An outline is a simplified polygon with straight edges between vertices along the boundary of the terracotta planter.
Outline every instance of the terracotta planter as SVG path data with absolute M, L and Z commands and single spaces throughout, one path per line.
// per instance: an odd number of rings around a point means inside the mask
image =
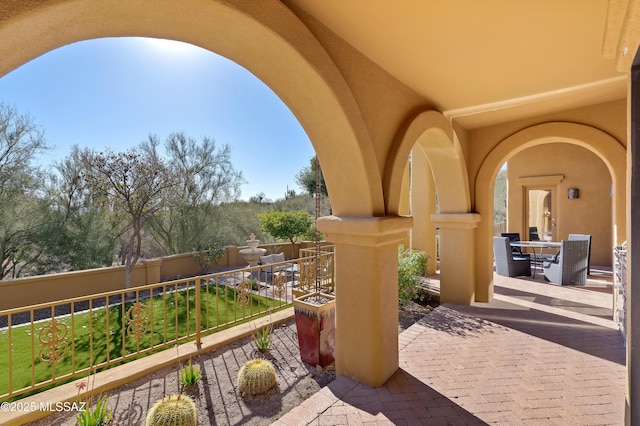
M 294 307 L 300 353 L 302 361 L 313 366 L 318 366 L 325 367 L 334 362 L 335 332 L 335 297 L 322 293 L 307 294 L 295 299 L 293 303 Z M 318 295 L 328 300 L 328 302 L 321 305 L 309 302 L 308 299 Z

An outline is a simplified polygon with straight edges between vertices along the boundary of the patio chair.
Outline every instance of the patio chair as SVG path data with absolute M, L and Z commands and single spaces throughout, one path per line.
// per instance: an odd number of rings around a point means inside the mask
M 587 269 L 587 275 L 590 275 L 590 258 L 591 246 L 592 236 L 587 234 L 570 234 L 569 233 L 568 238 L 570 241 L 575 240 L 584 240 L 588 241 L 588 250 Z
M 510 241 L 511 242 L 517 242 L 521 241 L 519 233 L 501 233 L 501 237 L 508 237 Z M 524 256 L 520 247 L 511 247 L 511 249 L 514 255 L 519 256 Z
M 507 237 L 494 237 L 494 254 L 496 266 L 496 273 L 499 275 L 511 277 L 522 276 L 531 276 L 530 254 L 524 254 L 521 256 L 514 256 L 510 244 L 510 239 Z
M 586 285 L 588 254 L 588 240 L 563 240 L 561 243 L 561 249 L 552 260 L 543 263 L 543 268 L 545 280 L 558 284 L 565 285 Z
M 538 241 L 540 240 L 539 237 L 537 225 L 533 227 L 529 227 L 529 240 L 532 241 Z
M 273 254 L 266 256 L 259 256 L 259 264 L 262 266 L 261 271 L 267 275 L 267 282 L 274 274 L 282 272 L 289 273 L 289 272 L 298 273 L 298 266 L 297 262 L 287 262 L 283 253 L 279 253 L 277 254 Z M 288 263 L 281 263 L 286 262 Z

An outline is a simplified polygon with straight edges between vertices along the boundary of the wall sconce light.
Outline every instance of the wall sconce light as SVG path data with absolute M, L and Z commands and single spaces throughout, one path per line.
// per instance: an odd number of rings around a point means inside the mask
M 568 199 L 578 199 L 579 197 L 579 189 L 577 188 L 569 188 L 568 191 Z

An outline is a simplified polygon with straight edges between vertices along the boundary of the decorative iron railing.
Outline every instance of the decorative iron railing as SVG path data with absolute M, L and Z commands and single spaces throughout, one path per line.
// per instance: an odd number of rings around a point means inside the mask
M 627 287 L 627 253 L 626 246 L 618 246 L 614 248 L 614 320 L 618 325 L 626 345 L 626 337 L 627 329 L 626 325 L 627 317 L 626 303 Z
M 303 248 L 299 250 L 300 256 L 301 258 L 315 256 L 315 247 L 310 247 L 312 248 Z M 334 245 L 323 245 L 321 246 L 320 247 L 320 252 L 323 253 L 332 253 L 336 250 Z
M 115 365 L 123 363 L 192 339 L 198 344 L 203 336 L 291 305 L 294 289 L 302 292 L 315 286 L 315 275 L 309 275 L 310 270 L 315 272 L 315 257 L 309 256 L 289 261 L 216 273 L 42 304 L 0 311 L 0 401 L 11 399 Z M 322 252 L 320 257 L 322 280 L 328 292 L 334 290 L 333 252 Z

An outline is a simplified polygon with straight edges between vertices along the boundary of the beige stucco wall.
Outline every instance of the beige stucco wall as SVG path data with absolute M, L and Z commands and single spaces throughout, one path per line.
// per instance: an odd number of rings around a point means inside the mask
M 556 143 L 529 148 L 512 157 L 508 162 L 508 232 L 520 232 L 522 239 L 527 239 L 528 229 L 525 219 L 525 187 L 518 182 L 518 178 L 533 176 L 562 175 L 562 181 L 554 186 L 553 211 L 556 225 L 554 240 L 567 239 L 569 233 L 580 233 L 592 235 L 591 265 L 611 266 L 612 256 L 612 200 L 610 194 L 611 177 L 604 163 L 596 155 L 582 147 L 565 143 Z M 567 199 L 567 188 L 579 188 L 579 199 Z
M 0 310 L 9 309 L 111 291 L 124 290 L 124 266 L 113 267 L 92 269 L 88 270 L 28 277 L 12 280 L 0 281 Z M 160 258 L 144 260 L 135 266 L 132 276 L 132 283 L 133 287 L 192 276 L 200 274 L 200 266 L 195 262 L 192 253 L 187 253 Z M 211 266 L 209 270 L 214 270 L 232 267 L 240 268 L 246 266 L 246 262 L 240 254 L 239 250 L 247 247 L 230 246 L 225 248 L 225 254 L 216 264 Z M 292 258 L 291 254 L 292 248 L 290 243 L 259 245 L 270 253 L 284 253 L 287 259 Z M 302 241 L 295 244 L 296 254 L 302 248 L 313 248 L 316 243 L 309 241 Z M 326 245 L 326 241 L 321 244 Z

